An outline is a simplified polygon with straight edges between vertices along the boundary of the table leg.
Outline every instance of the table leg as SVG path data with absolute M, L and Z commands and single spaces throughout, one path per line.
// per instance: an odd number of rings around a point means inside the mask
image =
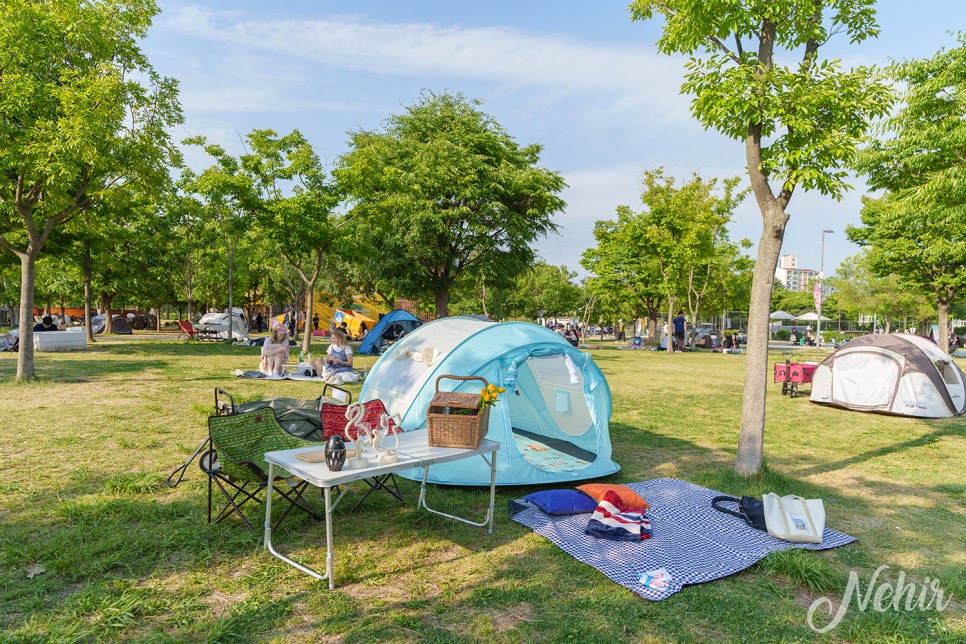
M 465 518 L 445 513 L 429 507 L 426 501 L 427 477 L 431 465 L 425 465 L 423 469 L 423 474 L 417 508 L 422 507 L 429 512 L 471 525 L 478 527 L 489 526 L 489 533 L 493 533 L 493 527 L 495 500 L 495 477 L 496 457 L 495 453 L 491 453 L 489 458 L 484 454 L 479 454 L 491 467 L 490 505 L 483 520 L 478 522 Z
M 491 470 L 490 493 L 489 518 L 488 534 L 493 534 L 495 509 L 495 490 L 496 468 L 496 452 L 492 452 L 489 459 Z
M 268 486 L 266 492 L 265 509 L 266 507 L 264 542 L 270 553 L 285 562 L 319 580 L 329 579 L 329 585 L 330 589 L 334 588 L 332 577 L 332 536 L 329 489 L 325 488 L 327 545 L 328 552 L 327 557 L 327 574 L 323 575 L 310 568 L 298 563 L 275 550 L 272 541 L 271 505 L 274 486 L 274 463 L 269 463 L 268 476 Z
M 329 581 L 329 590 L 334 589 L 334 558 L 333 535 L 331 507 L 331 490 L 328 486 L 323 489 L 325 508 L 327 553 L 326 556 L 326 576 Z

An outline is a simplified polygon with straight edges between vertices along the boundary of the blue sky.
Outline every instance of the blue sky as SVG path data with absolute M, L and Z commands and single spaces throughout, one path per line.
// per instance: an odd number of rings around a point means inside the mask
M 485 3 L 434 0 L 339 2 L 328 0 L 244 0 L 195 2 L 160 0 L 161 11 L 144 44 L 145 52 L 159 73 L 179 79 L 186 122 L 175 138 L 201 134 L 238 155 L 243 151 L 240 139 L 253 128 L 270 128 L 284 134 L 298 128 L 329 164 L 346 151 L 347 131 L 380 129 L 386 118 L 416 101 L 423 90 L 456 92 L 485 101 L 482 109 L 503 125 L 520 144 L 542 144 L 541 165 L 561 173 L 569 186 L 562 195 L 568 207 L 555 217 L 561 232 L 537 243 L 537 252 L 547 261 L 584 274 L 578 260 L 593 243 L 594 221 L 614 218 L 618 204 L 640 210 L 640 180 L 644 170 L 662 166 L 680 181 L 695 172 L 705 178 L 744 175 L 743 145 L 701 128 L 688 113 L 689 98 L 679 95 L 684 59 L 658 54 L 659 23 L 630 22 L 625 2 L 574 0 L 491 0 Z M 887 64 L 891 59 L 928 58 L 955 40 L 947 31 L 966 29 L 966 7 L 961 0 L 924 0 L 915 3 L 887 0 L 879 3 L 880 38 L 851 47 L 841 35 L 822 49 L 826 57 L 841 57 L 845 65 Z M 820 269 L 822 229 L 835 230 L 825 238 L 824 269 L 830 275 L 841 260 L 859 251 L 844 238 L 845 225 L 858 223 L 863 183 L 858 180 L 842 202 L 800 190 L 791 201 L 783 252 L 798 256 L 800 267 Z M 761 228 L 759 212 L 750 197 L 738 210 L 730 228 L 731 238 L 758 240 Z M 201 168 L 208 160 L 189 156 L 188 162 Z

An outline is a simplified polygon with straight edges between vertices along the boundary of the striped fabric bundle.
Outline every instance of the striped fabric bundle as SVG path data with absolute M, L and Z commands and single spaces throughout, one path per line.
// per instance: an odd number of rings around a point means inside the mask
M 618 541 L 640 541 L 652 537 L 650 520 L 645 517 L 646 509 L 626 505 L 614 491 L 608 491 L 599 502 L 584 532 L 594 537 Z

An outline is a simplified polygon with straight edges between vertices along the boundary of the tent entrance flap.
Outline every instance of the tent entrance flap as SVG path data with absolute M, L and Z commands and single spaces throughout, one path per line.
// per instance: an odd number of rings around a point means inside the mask
M 595 462 L 598 439 L 594 422 L 583 391 L 584 379 L 565 354 L 542 356 L 531 356 L 517 366 L 518 373 L 512 389 L 505 397 L 508 415 L 514 438 L 514 445 L 522 457 L 533 466 L 546 471 L 578 471 Z

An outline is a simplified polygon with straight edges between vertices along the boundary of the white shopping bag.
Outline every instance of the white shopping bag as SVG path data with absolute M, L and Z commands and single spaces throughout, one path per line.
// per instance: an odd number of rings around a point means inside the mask
M 765 519 L 769 534 L 777 538 L 796 543 L 821 543 L 825 524 L 825 513 L 823 501 L 819 499 L 806 499 L 793 495 L 788 495 L 781 497 L 774 493 L 767 493 L 763 497 Z

